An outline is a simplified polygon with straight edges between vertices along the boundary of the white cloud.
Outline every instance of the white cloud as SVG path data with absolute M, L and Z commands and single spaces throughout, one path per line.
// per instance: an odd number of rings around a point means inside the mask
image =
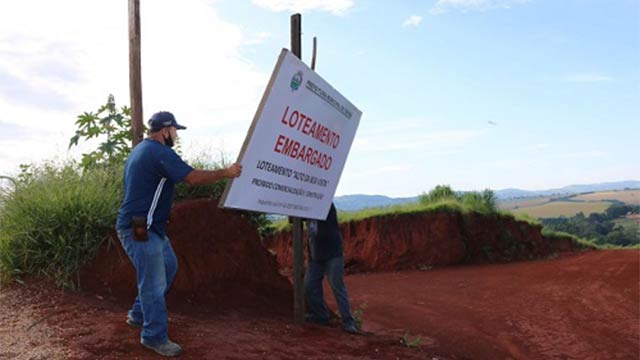
M 446 12 L 450 10 L 469 11 L 483 11 L 496 8 L 510 8 L 511 6 L 528 2 L 530 0 L 438 0 L 437 2 L 430 11 L 433 14 L 438 14 Z
M 573 82 L 588 82 L 586 83 L 595 82 L 602 82 L 611 81 L 612 79 L 611 77 L 604 75 L 596 73 L 588 73 L 586 74 L 577 74 L 569 76 L 566 77 L 566 81 Z
M 259 33 L 252 34 L 250 38 L 244 41 L 245 46 L 246 45 L 256 45 L 264 43 L 267 39 L 268 39 L 273 35 L 269 32 L 257 32 Z
M 403 27 L 407 27 L 411 26 L 415 27 L 419 25 L 422 22 L 423 18 L 422 16 L 414 15 L 410 16 L 403 22 Z
M 66 158 L 68 140 L 75 129 L 74 122 L 78 114 L 96 109 L 105 102 L 109 93 L 114 93 L 118 105 L 129 104 L 128 77 L 128 11 L 126 2 L 70 0 L 51 1 L 26 0 L 0 6 L 0 122 L 20 125 L 20 134 L 38 134 L 9 139 L 0 136 L 0 148 L 13 150 L 0 153 L 0 168 L 4 173 L 16 168 L 19 163 L 58 156 Z M 240 49 L 248 43 L 256 43 L 269 37 L 266 32 L 247 36 L 240 26 L 224 21 L 208 0 L 185 0 L 178 3 L 171 0 L 141 1 L 142 75 L 144 120 L 157 110 L 170 110 L 190 128 L 181 135 L 185 141 L 200 144 L 223 144 L 235 153 L 244 139 L 235 135 L 246 131 L 268 78 L 240 55 Z
M 277 12 L 287 11 L 292 12 L 308 13 L 314 11 L 325 11 L 340 16 L 345 15 L 348 10 L 352 8 L 354 4 L 354 0 L 252 0 L 252 4 Z

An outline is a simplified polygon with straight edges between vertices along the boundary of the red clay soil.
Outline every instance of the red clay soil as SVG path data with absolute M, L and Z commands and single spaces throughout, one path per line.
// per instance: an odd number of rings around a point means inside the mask
M 169 305 L 169 337 L 183 346 L 182 359 L 224 359 L 237 360 L 270 359 L 274 360 L 321 359 L 448 359 L 423 348 L 407 348 L 399 342 L 401 335 L 387 331 L 379 331 L 362 335 L 348 335 L 337 326 L 293 325 L 291 313 L 284 314 L 276 309 L 259 310 L 244 307 L 223 309 L 201 303 L 192 304 L 184 303 Z M 13 284 L 0 289 L 0 359 L 155 359 L 162 358 L 139 344 L 140 331 L 125 324 L 125 315 L 130 304 L 114 297 L 106 298 L 85 292 L 64 292 L 49 285 L 28 283 L 28 285 Z
M 178 272 L 168 301 L 203 301 L 208 304 L 225 305 L 247 305 L 282 306 L 288 310 L 292 295 L 292 288 L 287 279 L 280 275 L 275 257 L 262 245 L 255 229 L 249 222 L 246 216 L 238 212 L 218 209 L 218 199 L 199 199 L 176 204 L 172 210 L 171 217 L 167 232 L 178 259 Z M 135 271 L 116 237 L 115 243 L 107 243 L 100 249 L 96 259 L 80 272 L 80 286 L 84 289 L 107 296 L 113 295 L 119 298 L 132 300 L 136 294 Z
M 537 359 L 638 359 L 640 355 L 640 250 L 611 250 L 562 254 L 545 260 L 493 265 L 467 265 L 430 270 L 348 275 L 346 280 L 354 309 L 367 304 L 362 318 L 366 335 L 349 337 L 338 328 L 292 324 L 290 312 L 282 313 L 276 309 L 223 309 L 211 305 L 181 303 L 170 305 L 170 336 L 185 347 L 182 358 L 191 359 Z M 85 292 L 73 293 L 30 282 L 25 286 L 17 283 L 0 288 L 0 359 L 118 359 L 122 358 L 143 359 L 159 358 L 138 344 L 139 331 L 123 323 L 129 303 L 115 297 L 104 297 Z M 403 336 L 410 340 L 422 337 L 418 348 L 409 348 L 399 343 Z
M 381 216 L 340 224 L 344 240 L 345 267 L 348 273 L 354 273 L 368 271 L 394 271 L 470 263 L 474 264 L 528 260 L 544 257 L 554 253 L 574 250 L 574 246 L 569 238 L 546 238 L 541 235 L 541 227 L 507 217 L 495 215 L 466 214 L 439 212 Z M 266 246 L 276 252 L 280 267 L 286 269 L 292 267 L 293 256 L 291 232 L 281 232 L 263 241 Z
M 403 328 L 411 337 L 422 336 L 424 346 L 437 353 L 446 353 L 453 358 L 464 359 L 640 359 L 640 250 L 609 250 L 564 254 L 552 259 L 508 264 L 449 267 L 425 272 L 414 271 L 353 275 L 345 278 L 354 304 L 367 303 L 364 319 L 369 330 Z

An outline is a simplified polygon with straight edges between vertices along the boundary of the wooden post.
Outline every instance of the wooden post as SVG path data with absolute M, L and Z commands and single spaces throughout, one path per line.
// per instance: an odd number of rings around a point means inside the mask
M 141 141 L 143 137 L 144 128 L 142 120 L 143 116 L 142 105 L 141 66 L 141 54 L 140 47 L 141 43 L 140 34 L 140 13 L 139 0 L 129 0 L 128 4 L 129 24 L 129 72 L 131 115 L 132 149 Z
M 311 69 L 315 71 L 316 58 L 317 52 L 317 39 L 314 35 L 313 42 L 312 60 L 311 63 Z
M 303 228 L 302 219 L 297 217 L 292 217 L 293 235 L 293 248 L 294 262 L 293 266 L 294 274 L 294 321 L 299 324 L 304 323 L 305 306 L 303 276 L 303 248 L 302 244 Z M 291 16 L 291 52 L 300 59 L 301 57 L 301 14 L 295 14 Z

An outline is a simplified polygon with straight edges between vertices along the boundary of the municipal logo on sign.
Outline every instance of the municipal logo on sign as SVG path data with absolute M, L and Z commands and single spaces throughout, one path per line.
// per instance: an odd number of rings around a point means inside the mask
M 302 71 L 299 71 L 292 77 L 290 85 L 292 91 L 294 91 L 298 90 L 298 89 L 302 83 L 303 78 L 303 74 Z

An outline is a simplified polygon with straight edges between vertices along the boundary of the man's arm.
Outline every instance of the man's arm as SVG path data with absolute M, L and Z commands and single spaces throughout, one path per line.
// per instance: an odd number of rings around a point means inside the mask
M 204 185 L 214 183 L 225 178 L 234 178 L 240 176 L 242 169 L 242 164 L 236 163 L 225 169 L 215 170 L 203 170 L 195 169 L 188 174 L 184 179 L 185 183 L 191 186 L 198 185 Z

